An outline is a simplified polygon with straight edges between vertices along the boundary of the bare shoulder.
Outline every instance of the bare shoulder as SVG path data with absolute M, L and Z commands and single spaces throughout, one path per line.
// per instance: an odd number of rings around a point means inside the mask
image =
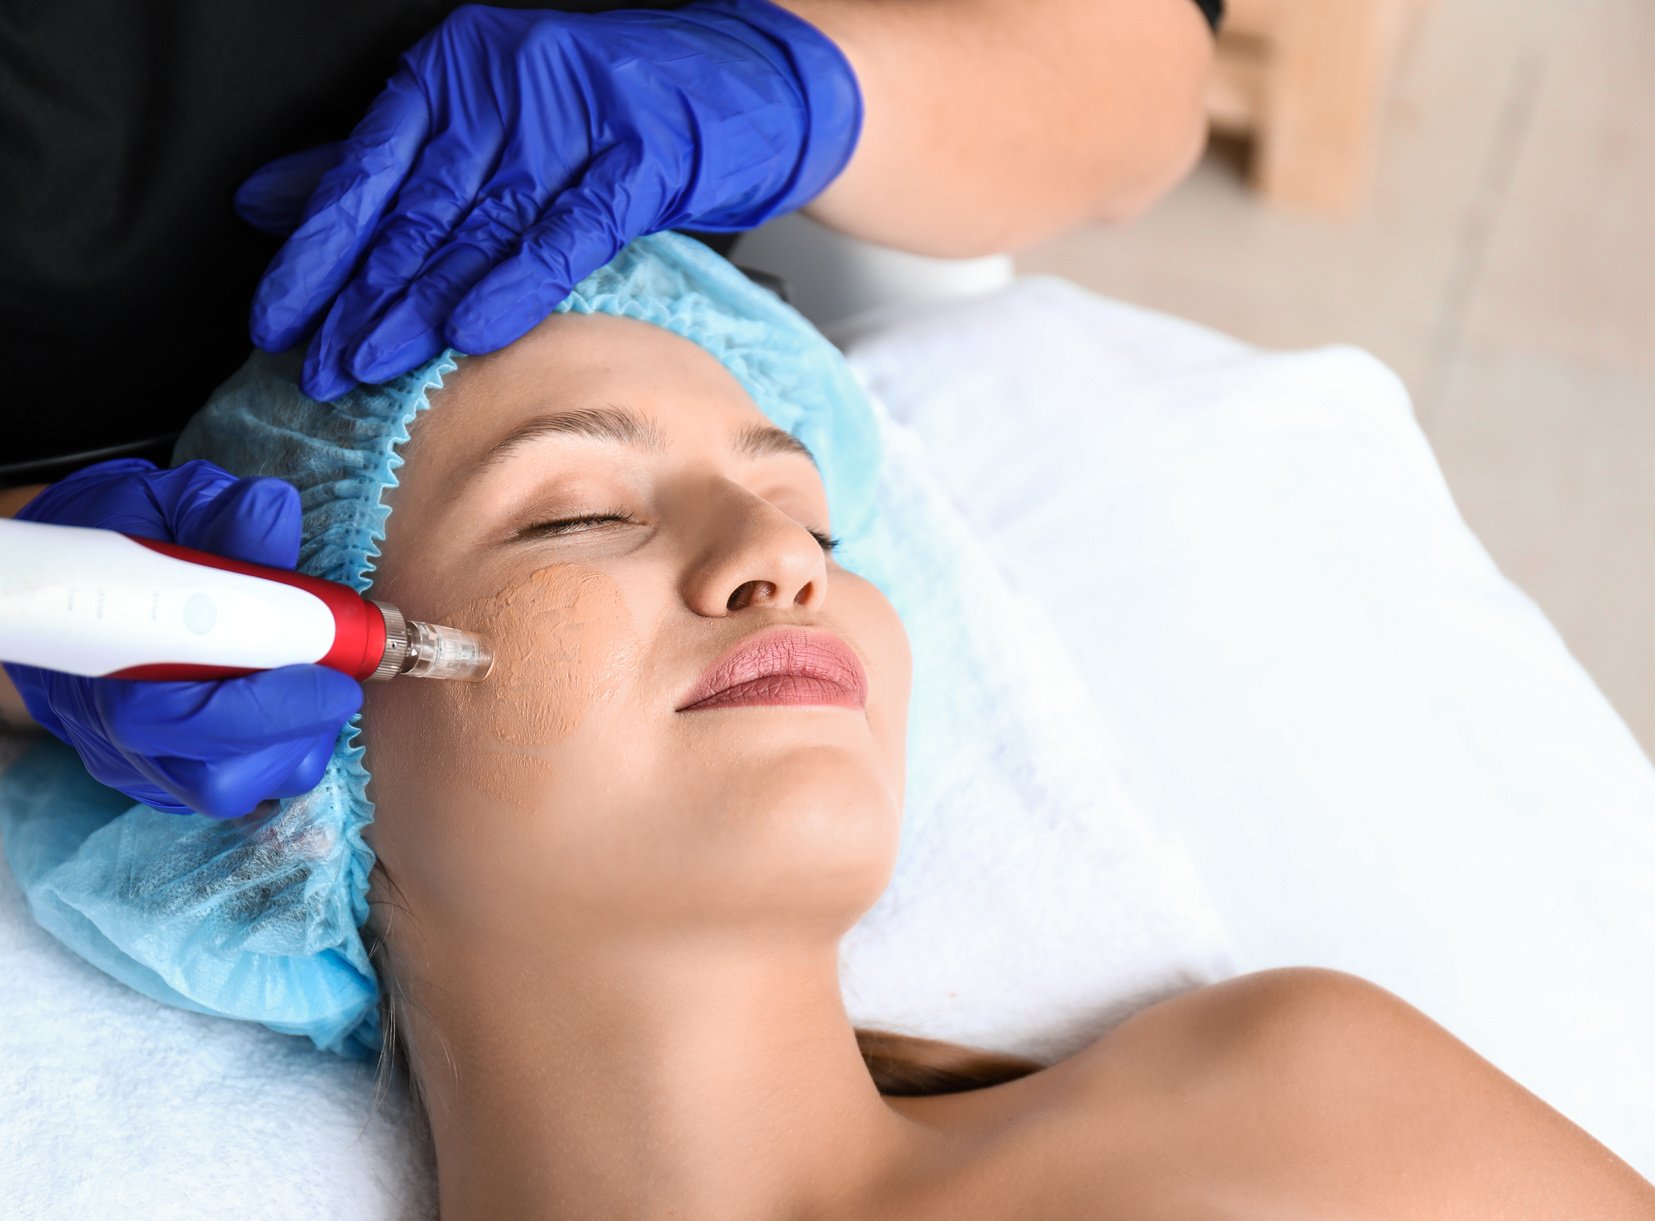
M 1191 1009 L 1203 1006 L 1174 998 L 1143 1010 L 1069 1058 L 1016 1081 L 967 1093 L 887 1100 L 897 1112 L 946 1134 L 954 1150 L 946 1161 L 918 1180 L 921 1189 L 897 1210 L 904 1218 L 949 1218 L 953 1221 L 1030 1215 L 1048 1221 L 1151 1218 L 1178 1214 L 1166 1211 L 1180 1196 L 1173 1179 L 1179 1174 L 1156 1143 L 1183 1095 L 1174 1082 L 1193 1072 L 1199 1036 L 1192 1031 Z
M 1390 994 L 1353 976 L 1306 967 L 1258 972 L 1193 990 L 1145 1008 L 1069 1058 L 1028 1077 L 984 1090 L 929 1098 L 889 1099 L 902 1114 L 946 1130 L 971 1152 L 968 1171 L 939 1176 L 924 1215 L 955 1218 L 1025 1216 L 1143 1221 L 1162 1217 L 1247 1218 L 1260 1214 L 1226 1203 L 1239 1194 L 1223 1153 L 1238 1121 L 1257 1110 L 1260 1040 L 1283 1028 L 1283 1015 L 1383 1002 Z
M 1255 1221 L 1306 1216 L 1580 1216 L 1648 1219 L 1655 1215 L 1655 1189 L 1609 1150 L 1411 1005 L 1374 983 L 1342 971 L 1299 967 L 1255 972 L 1150 1005 L 1065 1062 L 1020 1081 L 962 1096 L 950 1112 L 980 1156 L 961 1173 L 930 1176 L 926 1207 L 905 1214 L 914 1218 L 1036 1216 L 1047 1219 Z

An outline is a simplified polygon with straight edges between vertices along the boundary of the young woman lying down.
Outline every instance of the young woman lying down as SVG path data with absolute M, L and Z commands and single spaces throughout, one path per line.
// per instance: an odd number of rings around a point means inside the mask
M 148 811 L 160 829 L 72 852 L 122 854 L 128 922 L 191 922 L 147 962 L 195 1007 L 246 1017 L 405 1065 L 429 1121 L 443 1217 L 673 1217 L 731 1221 L 1007 1218 L 1655 1218 L 1655 1191 L 1605 1148 L 1408 1004 L 1361 978 L 1322 969 L 1269 970 L 1195 990 L 1144 1009 L 1068 1060 L 1048 1065 L 853 1027 L 839 991 L 838 945 L 889 883 L 902 819 L 910 657 L 903 624 L 880 587 L 836 557 L 834 533 L 866 524 L 868 406 L 835 352 L 799 317 L 688 238 L 641 238 L 516 344 L 482 357 L 446 356 L 396 382 L 319 405 L 296 390 L 296 359 L 256 356 L 186 432 L 179 454 L 297 483 L 305 503 L 305 568 L 363 585 L 413 617 L 484 633 L 498 657 L 483 684 L 402 681 L 374 686 L 320 786 L 184 852 L 165 830 L 202 822 Z M 279 975 L 266 939 L 292 937 Z

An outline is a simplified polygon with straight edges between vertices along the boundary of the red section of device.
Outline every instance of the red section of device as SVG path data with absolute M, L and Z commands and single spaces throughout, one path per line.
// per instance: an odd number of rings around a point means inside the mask
M 209 665 L 192 663 L 165 663 L 161 664 L 149 664 L 125 668 L 105 674 L 101 677 L 161 681 L 192 681 L 213 680 L 244 675 L 255 671 L 247 668 Z
M 363 680 L 373 673 L 383 657 L 386 641 L 385 621 L 378 607 L 347 586 L 288 570 L 248 563 L 174 544 L 129 535 L 132 541 L 161 554 L 203 566 L 264 579 L 300 589 L 320 600 L 330 610 L 334 623 L 334 640 L 325 654 L 313 661 Z M 232 677 L 254 672 L 247 668 L 211 666 L 187 663 L 160 663 L 122 669 L 105 677 L 190 680 Z

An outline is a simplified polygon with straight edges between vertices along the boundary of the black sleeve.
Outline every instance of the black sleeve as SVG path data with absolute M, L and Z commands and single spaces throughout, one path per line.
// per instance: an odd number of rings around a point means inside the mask
M 1216 36 L 1219 30 L 1224 13 L 1225 0 L 1195 0 Z
M 240 222 L 230 200 L 245 175 L 272 158 L 348 134 L 396 68 L 398 57 L 461 0 L 83 0 L 14 4 L 0 0 L 0 359 L 7 405 L 0 409 L 0 486 L 56 476 L 43 459 L 124 450 L 166 460 L 171 436 L 251 351 L 247 316 L 253 290 L 280 243 Z M 583 10 L 671 6 L 683 0 L 488 0 L 505 7 Z

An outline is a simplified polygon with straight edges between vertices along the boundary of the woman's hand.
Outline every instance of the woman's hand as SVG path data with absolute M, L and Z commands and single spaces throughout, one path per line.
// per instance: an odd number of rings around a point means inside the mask
M 34 721 L 74 748 L 94 780 L 162 810 L 232 817 L 248 813 L 264 798 L 302 793 L 319 783 L 340 728 L 361 704 L 361 689 L 351 677 L 317 665 L 293 665 L 221 681 L 167 682 L 90 678 L 8 663 L 5 668 Z M 21 520 L 100 528 L 190 546 L 249 562 L 291 568 L 298 557 L 301 506 L 295 488 L 277 479 L 239 479 L 203 460 L 162 471 L 143 459 L 120 459 L 93 465 L 47 487 L 14 514 Z
M 251 314 L 252 340 L 268 352 L 285 350 L 315 330 L 301 378 L 313 398 L 331 400 L 361 382 L 380 382 L 419 366 L 449 345 L 473 355 L 501 348 L 545 318 L 574 285 L 639 235 L 677 226 L 724 232 L 745 229 L 807 202 L 841 171 L 855 147 L 861 123 L 861 97 L 850 64 L 832 42 L 807 21 L 765 0 L 706 0 L 669 11 L 640 10 L 585 14 L 462 6 L 404 55 L 399 69 L 348 140 L 335 150 L 286 157 L 256 172 L 237 193 L 237 209 L 251 224 L 278 233 L 297 224 L 257 288 Z M 296 218 L 284 204 L 321 161 L 328 165 Z

